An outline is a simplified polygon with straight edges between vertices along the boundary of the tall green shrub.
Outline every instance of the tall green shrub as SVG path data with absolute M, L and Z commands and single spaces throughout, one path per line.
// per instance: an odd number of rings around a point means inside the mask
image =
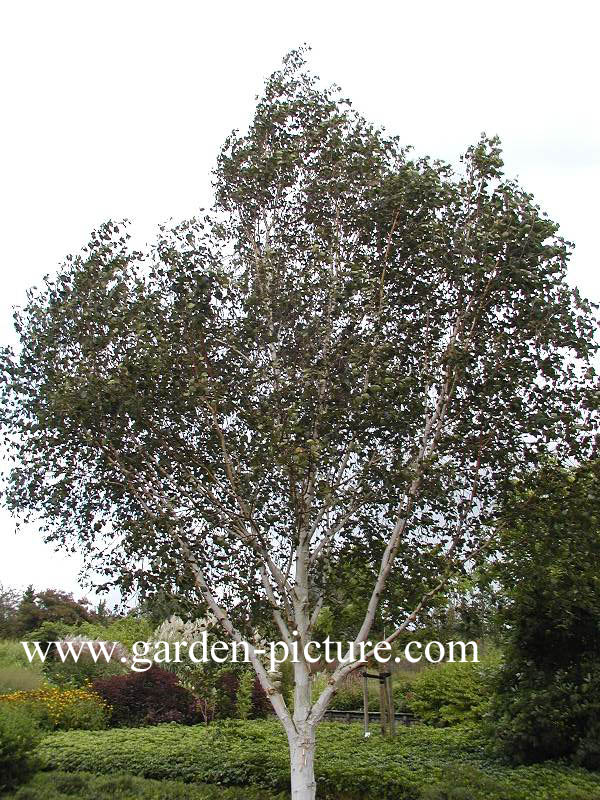
M 497 745 L 517 764 L 566 757 L 591 768 L 600 768 L 600 578 L 598 568 L 600 561 L 600 460 L 569 470 L 550 464 L 528 480 L 513 486 L 506 500 L 504 512 L 504 531 L 500 543 L 501 556 L 492 575 L 502 583 L 509 601 L 501 616 L 507 633 L 505 663 L 500 673 L 492 709 L 492 734 Z
M 17 708 L 4 704 L 0 704 L 0 793 L 26 780 L 34 771 L 36 764 L 33 752 L 40 738 L 39 729 L 34 719 L 22 709 Z
M 488 708 L 492 692 L 493 678 L 499 664 L 498 656 L 490 656 L 482 663 L 468 662 L 448 662 L 430 667 L 415 677 L 406 692 L 406 701 L 411 711 L 426 723 L 442 727 L 481 720 Z
M 245 671 L 240 679 L 237 694 L 236 712 L 238 718 L 244 720 L 248 719 L 252 711 L 252 694 L 254 686 L 255 676 L 249 671 Z

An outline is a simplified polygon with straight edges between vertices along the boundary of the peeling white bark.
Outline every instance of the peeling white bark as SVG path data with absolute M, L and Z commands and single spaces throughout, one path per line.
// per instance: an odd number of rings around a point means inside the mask
M 288 731 L 288 740 L 290 755 L 291 777 L 291 794 L 292 800 L 314 800 L 316 796 L 316 784 L 314 770 L 315 740 L 316 723 L 309 719 L 311 710 L 311 684 L 309 670 L 304 661 L 294 664 L 294 674 L 295 678 L 294 699 L 293 728 Z
M 314 772 L 315 730 L 313 725 L 302 726 L 293 734 L 288 737 L 290 754 L 291 776 L 291 800 L 316 800 L 316 785 Z

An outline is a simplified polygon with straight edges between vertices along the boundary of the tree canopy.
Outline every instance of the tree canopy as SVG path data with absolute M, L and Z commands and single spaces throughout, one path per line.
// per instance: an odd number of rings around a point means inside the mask
M 579 458 L 593 448 L 597 402 L 591 358 L 595 350 L 593 308 L 565 281 L 570 245 L 557 235 L 558 228 L 517 183 L 503 175 L 499 140 L 485 136 L 465 153 L 458 171 L 439 161 L 411 156 L 411 151 L 360 116 L 335 88 L 326 88 L 306 69 L 303 52 L 292 52 L 268 81 L 247 133 L 232 133 L 221 151 L 214 177 L 215 204 L 207 215 L 163 229 L 146 252 L 132 251 L 124 224 L 108 222 L 15 314 L 20 350 L 2 353 L 4 431 L 15 459 L 5 494 L 11 509 L 39 516 L 48 538 L 78 544 L 101 571 L 127 589 L 162 585 L 200 596 L 234 638 L 268 615 L 286 641 L 307 642 L 319 611 L 336 587 L 331 572 L 347 550 L 361 550 L 373 576 L 355 639 L 366 641 L 391 575 L 408 575 L 417 562 L 422 594 L 396 624 L 408 625 L 416 609 L 485 544 L 504 484 L 552 453 L 559 459 Z M 307 698 L 305 664 L 297 665 L 294 716 L 291 720 L 257 658 L 253 663 L 291 737 L 320 719 L 341 671 L 314 707 Z

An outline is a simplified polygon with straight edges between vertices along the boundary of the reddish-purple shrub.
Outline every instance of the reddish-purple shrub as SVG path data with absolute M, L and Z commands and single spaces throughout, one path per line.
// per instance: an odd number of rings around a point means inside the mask
M 252 718 L 261 718 L 265 717 L 272 712 L 272 706 L 265 692 L 260 683 L 258 677 L 255 677 L 252 695 L 252 710 L 251 714 Z
M 222 719 L 235 717 L 236 713 L 236 701 L 239 684 L 239 677 L 237 673 L 232 670 L 224 668 L 218 672 L 215 681 L 215 687 L 217 691 L 216 706 L 216 716 Z
M 152 666 L 149 670 L 142 672 L 132 672 L 94 681 L 93 688 L 112 706 L 111 725 L 132 725 L 155 724 L 161 722 L 174 721 L 191 724 L 198 721 L 196 701 L 192 693 L 180 684 L 177 676 L 156 666 Z
M 224 668 L 219 671 L 215 681 L 215 686 L 217 690 L 216 707 L 216 716 L 221 719 L 235 717 L 237 712 L 237 694 L 239 689 L 240 677 L 239 672 L 228 668 Z M 252 706 L 249 718 L 263 718 L 273 709 L 257 677 L 254 681 L 252 696 Z

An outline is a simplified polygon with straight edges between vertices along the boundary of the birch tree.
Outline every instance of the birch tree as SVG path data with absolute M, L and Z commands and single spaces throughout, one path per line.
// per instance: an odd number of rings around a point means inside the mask
M 214 176 L 215 206 L 204 216 L 161 229 L 156 241 L 142 253 L 131 248 L 125 224 L 107 222 L 15 314 L 19 351 L 3 351 L 2 413 L 5 440 L 13 459 L 5 485 L 5 502 L 16 513 L 37 519 L 47 539 L 83 551 L 89 564 L 125 590 L 172 587 L 215 616 L 225 636 L 241 643 L 261 620 L 269 619 L 283 642 L 300 644 L 292 709 L 287 707 L 260 654 L 250 647 L 250 659 L 289 740 L 293 800 L 315 798 L 315 730 L 339 684 L 358 664 L 339 664 L 318 700 L 311 697 L 310 666 L 302 654 L 345 552 L 362 548 L 373 577 L 353 642 L 367 642 L 379 605 L 386 602 L 390 581 L 418 566 L 423 591 L 386 638 L 390 642 L 408 627 L 449 578 L 484 549 L 505 482 L 537 464 L 549 450 L 563 462 L 590 451 L 595 433 L 593 307 L 565 282 L 570 246 L 526 192 L 503 174 L 499 141 L 484 137 L 467 151 L 457 172 L 441 162 L 418 156 L 360 116 L 335 88 L 325 88 L 307 69 L 302 51 L 291 53 L 267 82 L 248 132 L 231 134 L 221 151 Z

